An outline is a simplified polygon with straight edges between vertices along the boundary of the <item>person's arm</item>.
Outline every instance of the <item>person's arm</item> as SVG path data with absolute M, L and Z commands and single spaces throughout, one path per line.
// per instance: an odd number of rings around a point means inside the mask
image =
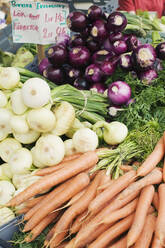
M 131 12 L 134 11 L 135 12 L 136 11 L 134 3 L 134 0 L 119 0 L 119 8 L 117 9 L 130 12 L 131 10 Z

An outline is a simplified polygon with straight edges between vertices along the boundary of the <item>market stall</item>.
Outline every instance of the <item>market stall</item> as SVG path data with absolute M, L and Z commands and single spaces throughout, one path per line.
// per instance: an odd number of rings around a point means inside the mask
M 17 52 L 1 48 L 0 89 L 0 247 L 26 248 L 45 247 L 66 247 L 115 248 L 119 247 L 156 248 L 165 246 L 164 220 L 165 204 L 164 200 L 165 188 L 165 165 L 164 161 L 165 147 L 165 46 L 163 31 L 165 21 L 140 12 L 135 15 L 117 11 L 116 1 L 101 1 L 97 4 L 92 2 L 85 10 L 79 10 L 73 3 L 69 5 L 67 1 L 48 2 L 44 1 L 22 3 L 14 1 L 11 4 L 12 34 L 13 40 L 12 47 L 17 44 L 19 48 Z M 23 58 L 20 65 L 20 59 L 23 53 Z M 28 54 L 32 52 L 33 58 Z

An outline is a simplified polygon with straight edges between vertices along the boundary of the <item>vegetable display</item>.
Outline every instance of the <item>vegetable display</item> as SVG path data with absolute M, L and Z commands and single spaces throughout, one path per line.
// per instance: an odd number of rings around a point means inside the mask
M 41 61 L 39 67 L 40 75 L 20 67 L 0 67 L 0 191 L 0 225 L 6 223 L 15 216 L 23 214 L 20 231 L 14 234 L 12 246 L 16 248 L 27 247 L 59 247 L 90 248 L 125 247 L 150 248 L 156 243 L 163 247 L 165 238 L 164 229 L 164 215 L 165 205 L 163 200 L 165 176 L 165 98 L 164 75 L 165 70 L 164 55 L 164 41 L 157 32 L 152 34 L 153 40 L 152 44 L 141 42 L 136 34 L 145 35 L 151 28 L 158 29 L 158 22 L 155 17 L 152 23 L 139 12 L 140 17 L 133 16 L 116 11 L 107 15 L 99 6 L 91 5 L 86 14 L 80 11 L 75 11 L 69 14 L 67 18 L 68 27 L 75 33 L 70 36 L 66 34 L 59 35 L 56 39 L 56 43 L 49 47 L 46 53 L 47 58 Z M 133 26 L 137 33 L 130 32 Z

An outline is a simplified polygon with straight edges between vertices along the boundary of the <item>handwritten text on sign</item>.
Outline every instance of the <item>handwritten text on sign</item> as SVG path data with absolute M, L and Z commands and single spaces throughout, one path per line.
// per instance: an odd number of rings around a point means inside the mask
M 69 33 L 66 22 L 66 18 L 69 13 L 69 9 L 68 4 L 61 4 L 53 2 L 47 2 L 15 1 L 11 1 L 11 7 L 12 25 L 13 41 L 17 43 L 31 43 L 40 44 L 44 45 L 54 43 L 56 36 L 62 33 Z

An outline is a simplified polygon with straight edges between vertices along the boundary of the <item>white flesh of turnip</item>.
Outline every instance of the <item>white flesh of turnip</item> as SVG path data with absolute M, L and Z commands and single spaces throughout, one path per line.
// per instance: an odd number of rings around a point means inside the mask
M 26 148 L 22 148 L 20 149 L 19 149 L 12 154 L 8 162 L 9 165 L 13 174 L 23 174 L 28 173 L 32 165 L 32 156 L 31 152 L 27 149 Z
M 22 134 L 14 132 L 13 133 L 14 138 L 20 142 L 20 143 L 25 144 L 30 144 L 34 142 L 39 138 L 40 134 L 40 133 L 34 130 L 31 130 L 31 129 L 26 133 Z
M 38 108 L 42 107 L 48 103 L 51 99 L 51 92 L 49 86 L 46 81 L 43 80 L 39 78 L 31 78 L 24 83 L 22 89 L 22 94 L 23 100 L 25 105 L 31 108 Z
M 13 131 L 17 133 L 23 134 L 28 132 L 29 131 L 29 127 L 27 122 L 26 119 L 26 115 L 13 115 L 11 118 L 10 123 L 10 127 L 11 125 L 12 131 Z
M 1 181 L 0 182 L 0 205 L 3 205 L 7 203 L 13 196 L 15 192 L 15 188 L 13 184 L 8 181 L 3 180 Z
M 0 87 L 2 87 L 2 89 L 12 89 L 16 87 L 19 83 L 20 79 L 20 75 L 17 69 L 12 67 L 1 67 L 0 70 Z
M 3 161 L 8 162 L 12 154 L 16 151 L 22 147 L 21 143 L 16 140 L 13 138 L 6 138 L 6 139 L 0 142 L 0 156 Z
M 27 106 L 24 104 L 22 96 L 21 89 L 18 89 L 16 90 L 12 93 L 10 98 L 11 100 L 11 104 L 12 110 L 15 114 L 20 115 L 21 115 L 27 110 Z
M 1 89 L 0 92 L 0 108 L 5 107 L 7 104 L 7 98 L 3 91 Z
M 32 110 L 28 112 L 27 116 L 27 120 L 30 127 L 32 129 L 39 132 L 48 132 L 52 130 L 54 128 L 56 120 L 55 116 L 52 111 L 48 109 L 43 107 L 43 108 L 36 109 L 32 109 Z

